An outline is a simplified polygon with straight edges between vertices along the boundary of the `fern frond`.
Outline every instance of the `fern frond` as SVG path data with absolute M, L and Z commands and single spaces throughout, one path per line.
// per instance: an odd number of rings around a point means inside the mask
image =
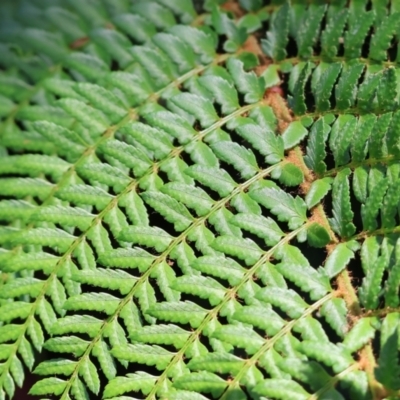
M 30 389 L 30 395 L 68 400 L 109 399 L 233 399 L 397 398 L 400 391 L 398 345 L 400 272 L 399 251 L 399 136 L 398 51 L 399 14 L 395 2 L 338 1 L 333 4 L 276 1 L 266 5 L 259 0 L 189 2 L 180 0 L 94 2 L 23 0 L 19 8 L 9 1 L 0 7 L 0 92 L 0 395 L 0 399 L 14 399 L 28 372 L 41 377 Z M 288 104 L 279 88 L 282 82 L 288 89 Z

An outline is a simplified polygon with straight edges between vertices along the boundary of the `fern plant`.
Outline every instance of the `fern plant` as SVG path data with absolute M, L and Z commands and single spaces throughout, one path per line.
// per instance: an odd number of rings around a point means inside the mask
M 34 397 L 68 400 L 106 399 L 110 400 L 159 399 L 179 400 L 232 399 L 394 400 L 400 397 L 400 302 L 400 158 L 399 59 L 400 12 L 398 2 L 382 0 L 350 0 L 302 2 L 247 0 L 191 2 L 187 0 L 26 0 L 3 2 L 0 8 L 0 221 L 0 400 L 20 398 L 15 389 L 24 386 L 25 376 L 37 377 L 29 392 Z

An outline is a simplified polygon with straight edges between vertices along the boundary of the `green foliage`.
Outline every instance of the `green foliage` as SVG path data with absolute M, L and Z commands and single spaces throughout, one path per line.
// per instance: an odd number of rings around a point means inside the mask
M 394 1 L 274 1 L 100 0 L 84 2 L 77 0 L 7 1 L 0 4 L 0 347 L 0 400 L 19 398 L 18 387 L 38 398 L 132 400 L 136 398 L 186 400 L 277 399 L 394 399 L 400 396 L 399 334 L 400 330 L 400 212 L 399 5 Z M 33 375 L 37 381 L 26 389 L 26 375 Z M 283 82 L 288 94 L 275 90 Z

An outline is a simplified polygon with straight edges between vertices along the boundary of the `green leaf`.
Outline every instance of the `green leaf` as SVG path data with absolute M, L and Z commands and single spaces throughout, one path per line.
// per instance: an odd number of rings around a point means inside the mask
M 76 133 L 54 123 L 47 121 L 37 121 L 32 124 L 35 130 L 42 136 L 47 139 L 53 143 L 59 148 L 62 153 L 60 154 L 65 154 L 68 158 L 68 160 L 72 160 L 80 156 L 84 152 L 85 148 L 82 144 L 82 142 L 85 143 L 83 139 L 78 137 Z M 64 149 L 68 149 L 68 151 L 62 150 Z
M 377 318 L 370 318 L 368 317 L 359 319 L 345 337 L 343 343 L 344 347 L 350 352 L 353 353 L 359 350 L 373 339 L 375 335 L 376 325 L 378 321 Z
M 332 58 L 337 55 L 339 41 L 345 27 L 347 21 L 348 15 L 348 9 L 344 8 L 340 9 L 340 5 L 336 6 L 332 3 L 329 8 L 328 15 L 328 19 L 325 28 L 321 34 L 321 45 L 323 53 L 327 56 Z
M 160 32 L 152 37 L 153 42 L 164 52 L 168 55 L 173 62 L 177 65 L 180 73 L 184 73 L 192 69 L 196 66 L 196 62 L 195 55 L 192 49 L 182 40 L 179 37 L 169 33 Z
M 306 195 L 305 199 L 308 209 L 314 208 L 317 204 L 321 202 L 323 198 L 327 195 L 331 188 L 331 184 L 333 179 L 328 177 L 326 178 L 318 179 L 312 183 L 309 190 Z
M 253 14 L 246 14 L 239 20 L 237 26 L 246 30 L 247 33 L 249 33 L 257 31 L 262 25 L 262 23 L 257 15 Z
M 232 83 L 223 78 L 219 76 L 210 75 L 200 77 L 199 82 L 203 86 L 212 94 L 215 99 L 217 103 L 221 104 L 221 110 L 224 115 L 227 115 L 232 113 L 239 108 L 239 104 L 238 95 Z
M 303 182 L 304 178 L 303 171 L 297 166 L 291 163 L 286 163 L 279 165 L 271 172 L 271 176 L 273 179 L 277 179 L 283 184 L 287 186 L 296 186 Z
M 128 392 L 133 391 L 137 392 L 140 391 L 144 394 L 148 394 L 153 387 L 156 381 L 157 377 L 142 371 L 127 374 L 125 377 L 117 377 L 110 381 L 106 386 L 103 394 L 103 398 L 110 398 Z
M 89 310 L 93 311 L 104 312 L 108 315 L 113 315 L 115 312 L 119 304 L 119 299 L 107 293 L 86 293 L 75 296 L 69 297 L 64 304 L 64 308 L 67 310 Z
M 306 220 L 306 205 L 303 200 L 299 197 L 294 198 L 289 194 L 278 188 L 270 187 L 254 190 L 250 192 L 250 196 L 260 204 L 269 209 L 273 214 L 277 216 L 279 221 L 288 221 L 289 229 L 293 230 L 300 227 Z
M 239 212 L 248 213 L 256 215 L 261 215 L 261 209 L 257 202 L 255 200 L 251 199 L 249 195 L 247 193 L 241 192 L 240 192 L 231 199 L 230 204 Z
M 245 239 L 233 236 L 224 235 L 216 238 L 212 244 L 212 246 L 214 249 L 239 258 L 239 259 L 244 260 L 246 264 L 250 266 L 257 262 L 262 255 L 262 251 L 257 245 L 257 244 L 250 239 L 246 238 Z
M 255 387 L 254 390 L 257 394 L 264 396 L 273 397 L 281 399 L 305 400 L 309 398 L 310 394 L 303 389 L 297 382 L 285 379 L 266 379 Z
M 283 289 L 276 287 L 268 287 L 262 289 L 257 292 L 256 298 L 269 303 L 280 308 L 285 312 L 292 318 L 299 318 L 303 313 L 307 306 L 307 305 L 295 291 L 291 290 Z
M 290 14 L 290 9 L 289 2 L 285 2 L 278 10 L 276 13 L 274 13 L 270 23 L 269 29 L 266 33 L 266 39 L 262 39 L 261 42 L 262 48 L 265 54 L 276 61 L 282 61 L 286 56 L 286 48 L 288 41 L 289 28 Z
M 377 219 L 378 219 L 379 210 L 381 209 L 383 200 L 385 196 L 388 191 L 389 182 L 387 178 L 381 180 L 374 186 L 365 202 L 361 207 L 361 213 L 363 224 L 364 229 L 372 231 L 376 229 L 378 223 Z
M 108 140 L 107 142 L 103 143 L 100 147 L 101 152 L 107 155 L 115 158 L 127 167 L 132 169 L 136 177 L 140 177 L 147 172 L 151 165 L 151 161 L 149 157 L 142 151 L 138 148 L 122 142 L 118 140 Z
M 351 248 L 345 243 L 339 243 L 335 248 L 329 255 L 325 263 L 324 268 L 327 275 L 331 278 L 337 275 L 347 266 L 350 261 L 355 255 Z
M 278 243 L 280 239 L 284 236 L 284 233 L 273 219 L 264 217 L 260 215 L 256 215 L 248 213 L 238 213 L 231 219 L 231 223 L 239 227 L 252 233 L 265 240 L 266 244 L 269 246 L 273 246 Z
M 200 123 L 203 128 L 208 128 L 219 119 L 213 105 L 207 98 L 199 96 L 195 94 L 185 92 L 176 95 L 171 98 L 172 103 L 174 104 L 195 117 Z
M 400 26 L 399 21 L 400 14 L 397 12 L 395 12 L 385 18 L 381 22 L 378 26 L 371 40 L 368 57 L 376 61 L 382 61 L 386 60 L 387 56 L 387 50 L 389 49 L 392 37 L 398 30 Z
M 190 123 L 182 117 L 169 111 L 165 110 L 166 111 L 159 111 L 150 113 L 145 115 L 146 120 L 153 126 L 159 128 L 163 130 L 174 137 L 177 138 L 180 143 L 183 144 L 189 143 L 197 133 Z
M 139 329 L 135 330 L 131 333 L 131 340 L 141 342 L 152 344 L 158 344 L 171 345 L 179 349 L 185 344 L 190 334 L 191 333 L 175 325 L 170 324 L 168 325 L 158 324 L 151 326 L 144 326 Z
M 380 355 L 378 361 L 378 365 L 375 369 L 375 375 L 377 380 L 390 390 L 399 390 L 400 386 L 400 364 L 397 350 L 398 342 L 399 313 L 391 313 L 387 315 L 382 324 L 380 347 L 381 347 Z
M 218 193 L 221 197 L 225 197 L 229 195 L 235 188 L 236 184 L 229 174 L 224 170 L 220 168 L 212 168 L 204 166 L 198 165 L 194 165 L 184 172 L 204 185 L 210 188 Z
M 396 226 L 395 219 L 398 212 L 398 203 L 397 201 L 399 197 L 400 193 L 397 184 L 393 184 L 388 188 L 382 207 L 382 216 L 381 214 L 382 226 L 385 228 L 392 228 Z
M 122 68 L 127 67 L 133 60 L 133 56 L 129 53 L 128 48 L 132 45 L 128 38 L 123 35 L 117 31 L 112 29 L 97 28 L 90 32 L 90 38 L 93 42 L 97 44 L 106 50 L 111 56 L 115 60 L 120 64 Z
M 224 287 L 215 280 L 213 278 L 200 276 L 183 276 L 175 279 L 172 284 L 171 288 L 180 292 L 194 295 L 204 299 L 208 299 L 211 305 L 214 306 L 218 305 L 223 299 L 226 293 L 226 288 Z
M 171 141 L 168 135 L 164 132 L 160 130 L 147 125 L 140 122 L 131 122 L 123 127 L 121 131 L 136 140 L 141 144 L 147 149 L 154 153 L 154 157 L 158 159 L 164 158 L 172 149 Z
M 241 176 L 245 179 L 249 179 L 253 176 L 258 172 L 259 168 L 257 164 L 256 158 L 251 150 L 244 147 L 236 143 L 228 141 L 220 141 L 210 146 L 219 159 L 228 163 L 232 165 L 240 172 Z
M 119 290 L 121 294 L 127 294 L 136 281 L 137 279 L 124 271 L 117 269 L 116 270 L 100 268 L 96 268 L 96 270 L 84 270 L 78 271 L 73 274 L 72 279 L 80 283 L 84 283 L 98 287 L 115 290 Z M 106 257 L 104 253 L 101 257 Z
M 218 159 L 212 150 L 205 143 L 198 141 L 194 141 L 185 146 L 185 150 L 189 153 L 192 161 L 200 165 L 203 165 L 207 167 L 216 168 L 220 165 Z M 188 179 L 187 175 L 185 178 Z
M 27 174 L 34 177 L 43 174 L 49 174 L 56 180 L 69 168 L 70 164 L 62 160 L 55 157 L 43 155 L 38 155 L 26 154 L 28 155 L 12 156 L 5 158 L 0 167 L 0 174 L 13 174 L 11 173 Z
M 164 7 L 160 4 L 156 3 L 149 3 L 145 2 L 143 3 L 134 4 L 131 9 L 134 13 L 139 15 L 150 21 L 153 24 L 160 30 L 164 30 L 176 24 L 176 20 L 172 12 L 168 8 Z
M 364 166 L 362 167 L 358 167 L 354 170 L 353 175 L 353 180 L 352 184 L 354 192 L 354 194 L 357 200 L 361 203 L 365 203 L 367 196 L 368 173 L 368 168 Z
M 346 238 L 352 236 L 356 230 L 355 226 L 352 222 L 353 218 L 353 211 L 351 210 L 350 191 L 348 177 L 350 173 L 350 169 L 343 169 L 335 178 L 333 184 L 332 196 L 333 198 L 333 217 L 329 220 L 333 230 L 342 237 Z
M 227 385 L 225 380 L 214 374 L 206 371 L 201 371 L 203 372 L 198 372 L 184 375 L 175 380 L 174 385 L 175 388 L 197 392 L 211 393 L 213 397 L 219 397 L 223 392 Z
M 48 56 L 55 61 L 60 61 L 69 53 L 63 41 L 59 35 L 42 30 L 34 28 L 28 28 L 18 33 L 23 34 L 26 39 L 26 44 L 30 47 L 39 52 Z
M 174 224 L 175 230 L 179 232 L 184 230 L 192 223 L 193 219 L 186 207 L 171 197 L 165 194 L 158 192 L 152 191 L 148 191 L 142 194 L 142 197 L 148 205 L 149 205 L 159 213 L 169 222 Z
M 346 317 L 347 313 L 346 303 L 343 299 L 339 298 L 334 298 L 329 300 L 323 304 L 320 310 L 321 315 L 322 315 L 339 336 L 343 338 L 348 329 L 348 325 Z
M 142 344 L 129 344 L 125 346 L 120 346 L 114 347 L 112 351 L 112 355 L 118 359 L 125 360 L 138 363 L 143 364 L 150 366 L 155 366 L 158 370 L 162 370 L 166 368 L 174 355 L 175 354 L 165 350 L 161 347 L 155 345 L 151 346 Z
M 244 364 L 244 360 L 228 353 L 209 353 L 208 355 L 193 358 L 188 364 L 188 367 L 193 371 L 200 370 L 206 370 L 210 372 L 217 373 L 231 373 L 235 374 L 239 372 L 241 368 Z
M 25 376 L 24 375 L 24 368 L 22 363 L 19 359 L 18 357 L 14 357 L 11 362 L 10 369 L 11 375 L 18 387 L 22 387 L 24 380 Z
M 138 104 L 144 101 L 149 97 L 153 90 L 150 84 L 145 79 L 141 77 L 136 74 L 126 72 L 118 71 L 115 71 L 107 74 L 105 78 L 110 86 L 114 87 L 120 90 L 129 101 L 134 105 Z
M 34 373 L 41 375 L 60 375 L 71 376 L 74 371 L 76 367 L 77 362 L 66 359 L 54 359 L 48 360 L 42 362 L 35 368 Z
M 7 303 L 0 307 L 0 321 L 7 322 L 19 318 L 26 319 L 30 313 L 32 307 L 30 303 L 19 301 L 15 301 L 11 303 Z
M 306 265 L 301 265 L 297 260 L 282 260 L 284 261 L 276 265 L 277 271 L 283 275 L 287 279 L 294 283 L 304 291 L 310 293 L 310 298 L 314 300 L 321 298 L 330 288 L 328 281 L 325 277 L 313 268 Z
M 261 99 L 263 95 L 264 89 L 262 82 L 262 79 L 258 78 L 254 72 L 245 72 L 243 62 L 238 59 L 234 58 L 229 58 L 227 62 L 227 67 L 230 74 L 231 74 L 234 81 L 235 85 L 240 93 L 244 95 L 244 99 L 246 103 L 255 103 Z
M 10 97 L 18 101 L 22 100 L 32 89 L 30 85 L 23 80 L 15 76 L 9 75 L 1 74 L 0 79 L 0 87 L 1 93 L 5 96 Z
M 71 335 L 69 336 L 52 338 L 46 341 L 44 347 L 46 350 L 58 353 L 70 353 L 78 357 L 82 355 L 86 350 L 90 342 L 87 341 L 75 336 Z
M 369 73 L 366 77 L 363 82 L 359 87 L 357 95 L 357 105 L 360 110 L 364 111 L 370 111 L 377 107 L 376 95 L 379 88 L 379 84 L 382 77 L 382 73 Z
M 88 185 L 78 184 L 80 185 L 72 185 L 65 187 L 61 189 L 57 192 L 57 197 L 63 200 L 69 201 L 76 204 L 93 205 L 99 210 L 101 210 L 105 208 L 114 197 L 108 193 L 100 188 L 96 187 L 92 187 Z
M 36 196 L 40 199 L 46 198 L 50 193 L 53 187 L 52 184 L 42 179 L 36 178 L 35 179 L 29 178 L 4 178 L 0 180 L 0 195 L 12 196 L 16 198 L 23 198 L 27 196 Z
M 275 164 L 282 160 L 284 156 L 284 143 L 282 137 L 275 135 L 273 131 L 269 129 L 267 130 L 263 129 L 262 127 L 252 123 L 247 123 L 237 127 L 236 131 L 240 136 L 251 144 L 253 148 L 259 152 L 265 157 L 265 161 L 270 164 Z
M 276 131 L 277 125 L 277 119 L 271 107 L 266 105 L 260 105 L 250 111 L 249 116 L 259 125 L 266 130 L 271 131 Z
M 61 395 L 66 388 L 67 382 L 58 378 L 50 377 L 51 378 L 46 378 L 39 381 L 35 383 L 29 391 L 29 394 L 38 396 L 43 395 L 49 394 L 53 395 Z
M 146 271 L 151 266 L 156 257 L 141 248 L 135 247 L 133 248 L 124 249 L 120 248 L 102 253 L 98 260 L 99 263 L 105 266 L 109 267 L 132 268 L 138 268 L 142 272 Z M 95 282 L 98 286 L 107 285 L 107 283 L 102 281 L 101 270 L 97 269 L 99 271 L 98 278 Z M 107 288 L 112 288 L 113 283 L 111 282 L 112 277 L 111 275 L 116 273 L 108 270 L 107 273 L 110 279 L 108 282 Z M 89 279 L 93 282 L 91 275 L 85 274 L 82 278 L 82 273 L 77 279 Z M 126 278 L 130 277 L 125 284 L 130 284 L 134 278 L 128 274 L 124 274 Z M 88 273 L 90 271 L 84 271 Z
M 192 268 L 201 272 L 227 280 L 232 285 L 238 284 L 241 280 L 245 272 L 245 269 L 232 259 L 223 257 L 213 256 L 203 256 L 194 260 L 193 264 L 191 264 Z
M 195 28 L 191 26 L 181 25 L 175 25 L 170 28 L 170 32 L 188 43 L 194 52 L 200 56 L 200 59 L 203 64 L 209 63 L 214 59 L 215 55 L 215 44 L 212 35 L 200 29 Z M 187 6 L 188 2 L 185 2 L 186 7 Z
M 62 108 L 72 117 L 78 120 L 83 126 L 89 130 L 91 137 L 95 138 L 99 136 L 106 131 L 109 125 L 107 118 L 105 117 L 103 113 L 79 100 L 71 99 L 61 99 L 56 103 Z
M 315 89 L 316 105 L 316 111 L 325 111 L 331 108 L 330 100 L 332 90 L 342 68 L 342 64 L 338 62 L 339 63 L 332 63 L 322 72 Z M 317 71 L 318 67 L 314 72 Z
M 178 390 L 174 389 L 174 391 L 167 394 L 168 398 L 172 400 L 207 400 L 207 398 L 202 395 L 198 393 L 187 390 Z M 132 400 L 130 399 L 114 399 L 117 400 Z
M 193 329 L 194 328 L 198 327 L 201 323 L 207 312 L 208 311 L 194 303 L 189 301 L 179 302 L 161 302 L 154 305 L 150 307 L 147 311 L 149 315 L 162 320 L 178 323 L 185 324 L 189 323 Z
M 351 155 L 353 162 L 361 162 L 365 159 L 367 151 L 367 144 L 373 128 L 375 124 L 377 119 L 375 115 L 366 115 L 364 116 L 360 116 L 358 120 L 357 126 L 353 134 L 352 142 L 351 147 Z
M 259 349 L 265 342 L 263 338 L 250 328 L 248 327 L 237 325 L 238 326 L 232 325 L 228 326 L 222 326 L 212 333 L 212 337 L 219 339 L 223 341 L 231 344 L 237 347 L 245 349 L 246 353 L 252 355 L 256 353 Z
M 110 350 L 107 344 L 103 340 L 99 340 L 93 348 L 92 354 L 97 358 L 101 368 L 104 374 L 108 380 L 115 378 L 117 372 L 115 362 L 113 358 L 110 353 Z
M 147 226 L 149 225 L 149 219 L 147 211 L 142 200 L 135 190 L 132 190 L 127 193 L 123 194 L 119 196 L 119 205 L 124 207 L 126 213 L 129 219 L 134 225 Z
M 227 52 L 235 52 L 238 48 L 245 40 L 247 35 L 245 29 L 239 27 L 233 20 L 229 14 L 218 7 L 214 7 L 212 10 L 211 17 L 212 24 L 217 33 L 221 35 L 226 35 L 228 39 L 223 45 L 223 49 Z
M 334 157 L 336 166 L 347 164 L 350 160 L 349 150 L 350 150 L 352 135 L 355 130 L 357 122 L 356 118 L 343 115 L 338 118 L 332 128 L 330 140 L 330 146 L 332 150 Z
M 15 278 L 9 281 L 7 284 L 0 286 L 0 298 L 6 298 L 4 299 L 28 295 L 34 297 L 38 296 L 43 287 L 43 281 L 36 278 L 25 277 L 27 278 Z
M 398 102 L 397 97 L 398 97 L 397 86 L 397 75 L 395 69 L 392 67 L 383 70 L 382 76 L 380 80 L 376 95 L 377 95 L 377 99 L 378 105 L 381 110 L 388 111 L 393 110 L 396 106 Z
M 36 221 L 45 221 L 57 223 L 67 226 L 75 226 L 84 231 L 89 228 L 92 222 L 95 217 L 95 215 L 88 212 L 81 208 L 76 207 L 74 208 L 70 207 L 56 206 L 45 206 L 35 212 L 31 216 L 31 220 Z
M 386 146 L 382 146 L 385 134 L 388 130 L 390 123 L 391 125 L 392 113 L 387 113 L 380 116 L 375 125 L 373 131 L 374 129 L 375 134 L 370 136 L 369 145 L 369 149 L 368 149 L 370 157 L 374 157 L 379 158 L 387 156 L 387 151 Z
M 72 315 L 57 320 L 57 322 L 53 325 L 52 330 L 52 334 L 61 335 L 67 333 L 86 333 L 91 337 L 95 337 L 99 331 L 102 325 L 102 321 L 94 317 L 87 315 Z
M 283 133 L 282 132 L 282 137 L 284 144 L 284 149 L 286 150 L 292 148 L 301 142 L 307 134 L 308 133 L 306 128 L 304 127 L 300 121 L 296 121 L 291 123 L 290 123 Z
M 363 279 L 362 285 L 359 289 L 359 297 L 362 304 L 368 309 L 372 309 L 378 306 L 378 297 L 381 290 L 381 283 L 383 276 L 385 268 L 386 262 L 387 262 L 386 258 L 383 254 L 375 261 L 373 266 L 371 265 L 367 265 L 364 263 L 363 267 L 366 276 Z
M 345 52 L 344 54 L 347 59 L 356 58 L 360 57 L 362 44 L 363 44 L 366 36 L 375 18 L 375 14 L 372 10 L 370 11 L 364 11 L 363 18 L 351 18 L 350 21 L 349 28 L 346 33 L 344 38 L 344 42 Z M 357 31 L 357 34 L 352 33 Z
M 88 357 L 84 359 L 79 369 L 79 373 L 88 387 L 93 393 L 98 394 L 100 389 L 100 379 L 98 375 L 97 370 L 95 366 Z
M 313 223 L 308 227 L 307 232 L 307 239 L 309 244 L 314 247 L 323 247 L 327 245 L 330 241 L 330 236 L 328 231 L 324 227 L 317 223 Z
M 307 13 L 304 17 L 307 22 L 300 25 L 300 29 L 297 33 L 296 39 L 298 47 L 298 54 L 300 57 L 307 58 L 312 55 L 312 47 L 316 40 L 319 34 L 321 20 L 323 19 L 327 6 L 320 4 L 311 4 L 308 9 Z
M 284 320 L 270 307 L 262 306 L 255 306 L 244 306 L 234 313 L 233 319 L 253 326 L 266 331 L 268 336 L 273 336 L 279 332 L 283 328 L 284 324 Z
M 364 64 L 358 63 L 353 63 L 351 64 L 344 64 L 342 72 L 335 90 L 336 106 L 338 110 L 345 110 L 353 106 L 356 98 L 358 81 L 364 69 Z
M 306 340 L 301 343 L 301 349 L 304 354 L 309 358 L 313 358 L 327 366 L 332 368 L 335 373 L 339 373 L 349 366 L 354 362 L 349 352 L 345 349 L 334 344 L 329 342 L 325 343 L 310 341 Z
M 113 23 L 122 31 L 132 37 L 138 42 L 141 43 L 146 41 L 152 37 L 156 32 L 156 28 L 152 23 L 139 15 L 131 14 L 120 14 L 113 17 Z
M 298 64 L 297 69 L 293 71 L 297 71 L 299 75 L 296 78 L 294 86 L 291 91 L 293 94 L 293 98 L 289 98 L 289 103 L 295 115 L 300 115 L 305 114 L 307 108 L 305 102 L 305 98 L 304 94 L 306 83 L 310 75 L 311 71 L 311 65 L 308 61 L 307 63 Z M 299 71 L 300 67 L 302 69 Z
M 81 83 L 83 82 L 77 84 L 74 88 L 80 95 L 84 97 L 97 109 L 101 111 L 114 123 L 118 122 L 127 114 L 127 110 L 125 109 L 123 104 L 119 98 L 112 92 L 98 85 L 87 83 Z
M 164 251 L 169 245 L 173 239 L 169 234 L 160 228 L 155 227 L 137 226 L 131 226 L 124 229 L 120 234 L 119 238 L 125 241 L 130 242 L 148 247 L 153 247 L 159 252 Z
M 21 335 L 23 329 L 23 325 L 9 324 L 8 325 L 4 325 L 0 327 L 0 343 L 2 343 L 10 341 L 16 341 L 19 336 Z
M 174 79 L 174 77 L 177 73 L 174 66 L 169 58 L 161 51 L 155 47 L 145 46 L 133 46 L 129 48 L 129 52 L 133 57 L 150 76 L 151 80 L 149 80 L 152 86 L 159 88 L 165 86 Z
M 400 113 L 394 111 L 393 116 L 390 125 L 389 129 L 386 133 L 386 142 L 387 150 L 389 154 L 397 155 L 399 152 L 398 144 L 399 140 L 398 128 L 400 121 Z M 378 139 L 378 140 L 381 139 L 379 134 Z
M 89 162 L 77 168 L 78 175 L 88 180 L 93 183 L 96 182 L 112 187 L 118 193 L 125 189 L 132 180 L 123 172 L 119 168 L 111 166 L 105 163 L 93 163 Z
M 97 56 L 81 52 L 73 52 L 65 59 L 65 63 L 69 68 L 74 69 L 80 73 L 85 77 L 90 80 L 97 80 L 107 72 L 109 72 L 109 69 L 106 63 Z
M 161 188 L 161 192 L 165 193 L 175 199 L 184 204 L 188 207 L 194 209 L 197 214 L 201 216 L 208 214 L 212 207 L 214 203 L 213 199 L 207 194 L 207 192 L 199 187 L 189 185 L 177 182 L 169 182 Z
M 79 377 L 77 377 L 72 384 L 71 389 L 71 394 L 78 400 L 86 400 L 89 398 L 89 394 L 87 390 L 85 385 Z

